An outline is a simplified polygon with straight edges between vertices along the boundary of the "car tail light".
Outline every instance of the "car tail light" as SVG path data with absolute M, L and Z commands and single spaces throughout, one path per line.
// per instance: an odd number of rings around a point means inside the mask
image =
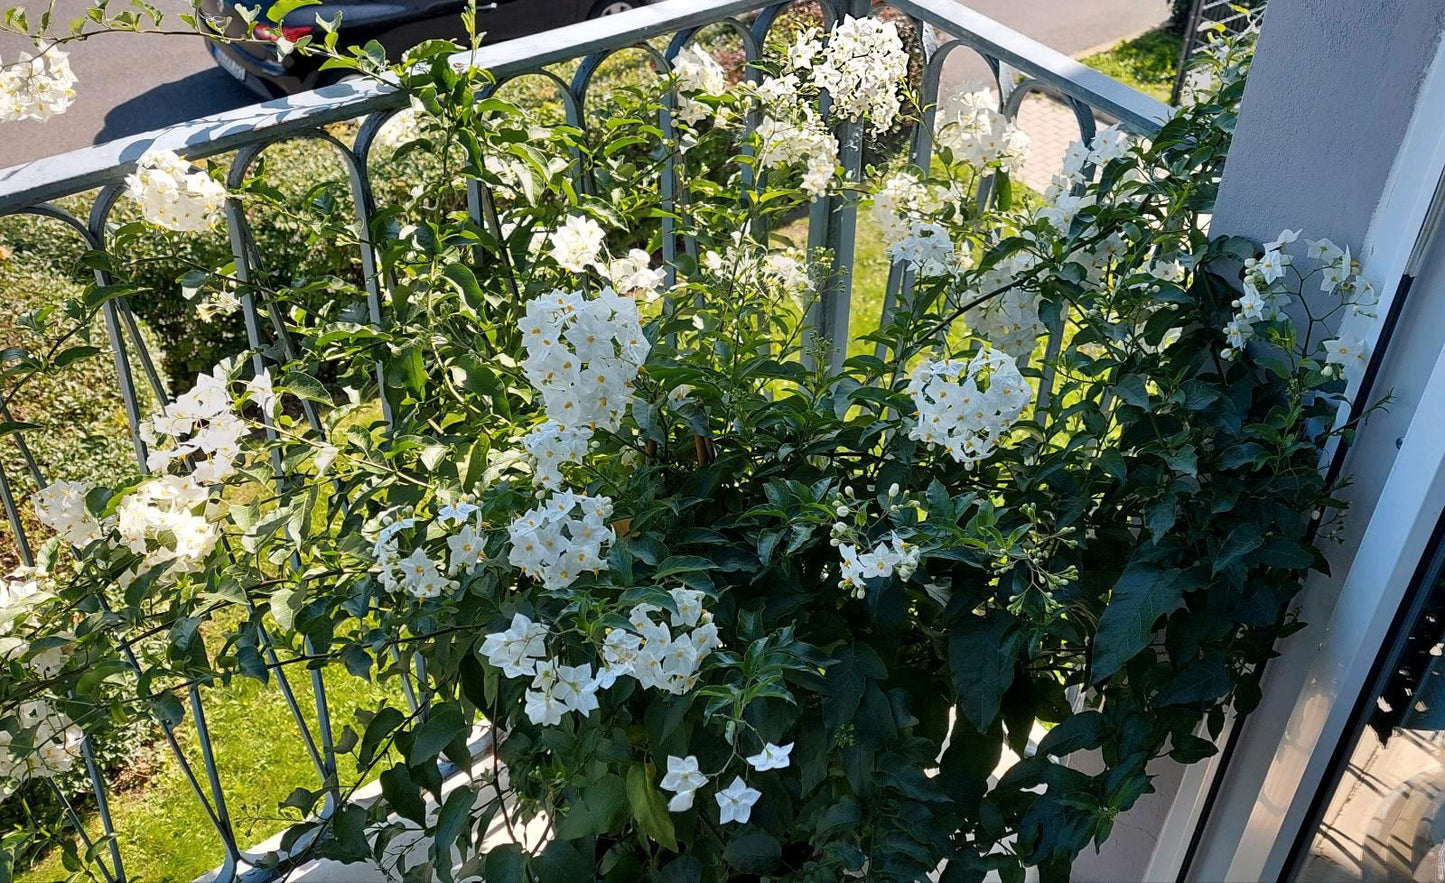
M 278 30 L 275 25 L 257 24 L 252 32 L 257 39 L 270 42 L 275 42 L 282 38 L 294 43 L 313 32 L 314 28 L 310 26 L 298 26 L 282 25 Z

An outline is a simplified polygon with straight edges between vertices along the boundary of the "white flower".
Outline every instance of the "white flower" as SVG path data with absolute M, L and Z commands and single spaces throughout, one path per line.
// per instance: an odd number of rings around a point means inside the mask
M 559 229 L 553 233 L 551 239 L 551 255 L 561 268 L 577 273 L 584 272 L 588 266 L 597 265 L 605 234 L 597 222 L 586 217 L 571 214 Z
M 910 225 L 907 235 L 888 248 L 889 259 L 906 263 L 921 277 L 934 277 L 952 275 L 959 269 L 960 257 L 947 228 L 932 222 L 916 222 Z
M 626 413 L 636 375 L 652 348 L 643 332 L 636 302 L 607 288 L 590 298 L 581 292 L 552 291 L 528 301 L 524 318 L 519 322 L 527 355 L 523 368 L 528 380 L 542 393 L 544 407 L 555 428 L 542 427 L 528 448 L 536 447 L 538 455 L 552 454 L 562 462 L 577 462 L 566 458 L 581 456 L 579 437 L 560 435 L 562 427 L 583 427 L 615 430 Z M 543 481 L 552 477 L 549 471 Z
M 695 44 L 691 44 L 678 53 L 672 64 L 680 98 L 674 115 L 683 123 L 694 124 L 708 117 L 712 112 L 712 107 L 694 97 L 698 95 L 719 96 L 726 94 L 728 85 L 726 72 L 713 56 Z
M 909 579 L 919 564 L 921 552 L 917 545 L 909 543 L 894 533 L 890 537 L 888 542 L 879 544 L 864 553 L 857 544 L 840 543 L 838 547 L 840 555 L 840 587 L 853 590 L 855 597 L 864 598 L 867 580 L 890 578 L 896 573 L 903 580 Z
M 512 545 L 508 561 L 526 574 L 540 581 L 548 590 L 565 588 L 584 572 L 595 573 L 608 568 L 605 551 L 616 539 L 614 531 L 604 523 L 612 511 L 612 501 L 605 497 L 593 497 L 566 491 L 554 494 L 539 506 L 517 517 L 507 528 Z
M 645 604 L 635 606 L 628 617 L 635 634 L 619 630 L 610 631 L 602 650 L 604 667 L 598 678 L 607 686 L 623 675 L 631 675 L 645 688 L 653 688 L 680 695 L 692 689 L 697 683 L 699 670 L 704 660 L 721 645 L 712 614 L 704 610 L 696 612 L 696 627 L 690 632 L 682 631 L 700 599 L 680 593 L 689 590 L 674 590 L 674 602 L 688 611 L 672 616 L 672 627 L 653 620 L 651 615 L 660 612 L 658 607 Z M 675 636 L 671 628 L 680 630 Z
M 139 570 L 144 571 L 165 564 L 172 575 L 197 571 L 221 537 L 218 528 L 207 519 L 205 511 L 210 494 L 193 476 L 162 475 L 139 485 L 126 495 L 116 507 L 116 525 L 120 540 L 133 552 L 143 557 Z
M 225 188 L 206 173 L 195 169 L 173 151 L 151 148 L 138 159 L 136 171 L 126 178 L 127 195 L 138 204 L 143 217 L 152 224 L 179 232 L 203 231 L 213 228 L 219 220 L 226 197 Z
M 839 149 L 837 140 L 817 116 L 809 113 L 799 123 L 767 115 L 755 130 L 760 143 L 757 160 L 759 167 L 764 169 L 801 163 L 806 164 L 801 187 L 814 198 L 825 196 L 838 166 Z
M 663 268 L 651 269 L 651 255 L 640 249 L 631 249 L 625 257 L 610 261 L 603 274 L 609 281 L 613 289 L 620 293 L 644 292 L 648 296 L 654 295 L 665 284 L 666 274 Z
M 1010 355 L 986 349 L 967 363 L 950 359 L 923 362 L 912 374 L 908 389 L 919 415 L 908 437 L 927 443 L 944 446 L 955 460 L 970 465 L 990 455 L 1004 435 L 1019 420 L 1031 398 L 1030 389 Z
M 1113 124 L 1098 131 L 1090 142 L 1089 161 L 1101 167 L 1116 159 L 1122 158 L 1129 152 L 1130 142 L 1128 134 L 1123 131 L 1118 124 Z
M 1075 177 L 1081 175 L 1084 167 L 1090 162 L 1090 149 L 1080 140 L 1075 140 L 1067 147 L 1063 160 L 1062 169 L 1064 176 L 1072 181 Z
M 855 18 L 849 14 L 833 30 L 819 60 L 808 59 L 816 86 L 828 93 L 832 100 L 834 113 L 851 120 L 868 120 L 877 133 L 891 128 L 901 108 L 900 89 L 908 75 L 909 58 L 894 23 L 871 17 Z
M 1306 256 L 1312 260 L 1327 264 L 1337 263 L 1349 253 L 1326 238 L 1322 238 L 1317 240 L 1306 240 Z
M 584 426 L 565 427 L 553 419 L 535 428 L 522 438 L 522 444 L 533 466 L 534 479 L 538 486 L 555 490 L 563 485 L 560 467 L 564 464 L 580 464 L 587 453 L 593 430 Z
M 979 168 L 995 167 L 1009 175 L 1021 169 L 1028 156 L 1030 141 L 1029 137 L 997 109 L 995 95 L 986 88 L 953 93 L 939 109 L 935 119 L 936 136 L 940 145 L 949 148 L 957 159 Z
M 890 247 L 907 236 L 914 222 L 925 220 L 940 209 L 944 203 L 938 189 L 921 182 L 912 174 L 906 171 L 896 173 L 887 178 L 873 199 L 873 212 L 883 230 L 883 242 Z
M 732 784 L 714 795 L 718 804 L 721 824 L 732 822 L 745 823 L 749 820 L 752 808 L 762 795 L 760 791 L 748 787 L 740 776 L 735 778 Z
M 0 798 L 12 792 L 27 780 L 34 778 L 50 778 L 69 771 L 80 757 L 84 734 L 66 714 L 55 709 L 45 700 L 34 699 L 20 702 L 13 710 L 13 717 L 21 732 L 14 734 L 7 730 L 0 730 Z M 12 749 L 16 735 L 22 736 L 22 744 L 28 744 L 30 750 L 21 753 Z
M 505 677 L 511 678 L 536 674 L 537 663 L 546 657 L 545 641 L 548 633 L 547 627 L 540 623 L 535 623 L 523 614 L 517 613 L 513 617 L 509 628 L 502 632 L 487 634 L 479 651 L 493 667 L 500 669 Z
M 550 660 L 536 663 L 536 670 L 530 690 L 524 694 L 524 712 L 533 724 L 544 726 L 555 726 L 560 724 L 563 717 L 569 709 L 566 704 L 557 694 L 557 668 Z
M 1339 366 L 1341 371 L 1360 367 L 1364 365 L 1366 353 L 1366 346 L 1362 340 L 1343 336 L 1323 342 L 1323 347 L 1326 353 L 1326 364 Z
M 790 762 L 790 753 L 795 743 L 780 746 L 772 743 L 766 743 L 760 753 L 746 758 L 747 763 L 759 772 L 763 771 L 788 768 Z
M 707 777 L 700 772 L 698 759 L 694 756 L 683 757 L 669 756 L 667 760 L 667 771 L 660 783 L 661 788 L 675 793 L 669 802 L 668 807 L 671 812 L 682 812 L 691 808 L 696 790 L 707 783 Z
M 453 575 L 476 566 L 483 556 L 484 543 L 475 526 L 469 524 L 464 526 L 456 533 L 446 538 L 450 554 L 447 572 Z
M 1266 251 L 1275 251 L 1282 250 L 1284 246 L 1296 242 L 1302 230 L 1295 230 L 1283 229 L 1275 241 L 1267 243 L 1264 247 Z
M 32 499 L 36 516 L 41 522 L 54 531 L 68 545 L 81 548 L 100 538 L 105 533 L 105 526 L 91 515 L 86 508 L 85 499 L 91 488 L 88 484 L 77 481 L 55 481 L 40 489 Z
M 21 53 L 18 59 L 7 64 L 0 60 L 0 122 L 28 120 L 43 121 L 64 112 L 76 98 L 75 86 L 77 79 L 70 67 L 67 54 L 52 44 L 40 47 L 36 54 Z
M 592 673 L 592 667 L 590 663 L 577 666 L 569 666 L 557 665 L 555 683 L 552 688 L 554 698 L 562 703 L 568 711 L 575 711 L 585 716 L 600 706 L 596 696 L 599 686 Z

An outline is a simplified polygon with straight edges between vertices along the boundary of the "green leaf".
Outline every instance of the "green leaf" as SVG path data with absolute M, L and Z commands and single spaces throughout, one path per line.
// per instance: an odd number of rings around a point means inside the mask
M 674 852 L 678 851 L 674 826 L 662 794 L 653 784 L 654 768 L 651 764 L 634 766 L 629 769 L 626 780 L 627 795 L 634 819 L 641 831 L 655 840 L 663 847 Z
M 1075 751 L 1097 748 L 1103 741 L 1107 732 L 1106 721 L 1100 711 L 1088 710 L 1074 714 L 1048 731 L 1038 745 L 1038 754 L 1063 757 Z
M 426 805 L 421 793 L 420 785 L 414 781 L 408 768 L 403 764 L 397 764 L 382 773 L 379 777 L 382 795 L 391 809 L 402 817 L 422 825 L 426 825 Z
M 1113 675 L 1151 642 L 1155 622 L 1179 603 L 1183 589 L 1180 571 L 1165 570 L 1151 564 L 1136 564 L 1127 568 L 1113 587 L 1108 603 L 1100 619 L 1094 642 L 1092 680 L 1097 683 Z
M 781 858 L 782 848 L 777 838 L 762 829 L 749 825 L 728 841 L 724 849 L 723 856 L 729 865 L 744 873 L 761 875 L 770 873 L 777 865 Z
M 1211 656 L 1196 661 L 1188 665 L 1166 685 L 1156 698 L 1157 703 L 1162 706 L 1186 704 L 1211 701 L 1225 695 L 1233 687 L 1229 670 L 1220 656 Z
M 457 288 L 467 304 L 480 315 L 486 311 L 486 304 L 484 294 L 473 271 L 464 264 L 454 263 L 446 266 L 443 270 L 443 276 L 453 283 Z
M 264 14 L 267 20 L 273 23 L 281 23 L 288 14 L 296 9 L 311 5 L 319 5 L 323 0 L 277 0 L 266 9 Z
M 408 763 L 413 766 L 435 759 L 441 752 L 457 735 L 467 733 L 467 723 L 459 706 L 454 703 L 444 703 L 434 707 L 420 727 L 413 733 L 411 749 L 407 757 Z
M 452 847 L 460 843 L 463 855 L 466 854 L 471 809 L 476 799 L 476 794 L 468 787 L 458 787 L 448 797 L 439 812 L 432 835 L 431 855 L 437 876 L 445 883 L 453 883 Z
M 1015 617 L 1003 611 L 991 611 L 985 616 L 966 615 L 949 637 L 949 664 L 960 710 L 978 731 L 986 731 L 998 714 L 1003 696 L 1013 682 L 1018 650 L 1023 634 L 1016 626 Z
M 654 574 L 654 579 L 660 580 L 666 577 L 678 574 L 719 569 L 719 565 L 709 559 L 698 556 L 684 555 L 671 556 L 662 561 Z
M 1212 564 L 1212 571 L 1216 574 L 1232 565 L 1251 552 L 1263 545 L 1264 541 L 1260 529 L 1252 523 L 1245 523 L 1235 528 L 1226 539 L 1216 554 Z
M 487 853 L 484 865 L 483 879 L 488 883 L 525 883 L 526 869 L 526 857 L 521 846 L 514 843 L 509 843 L 494 848 Z

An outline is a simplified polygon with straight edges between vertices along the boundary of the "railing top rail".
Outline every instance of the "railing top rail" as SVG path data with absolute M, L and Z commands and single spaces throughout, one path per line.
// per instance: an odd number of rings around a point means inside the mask
M 205 117 L 0 170 L 0 215 L 122 180 L 149 147 L 165 147 L 197 159 L 398 106 L 405 98 L 391 86 L 367 80 L 342 84 Z M 891 0 L 891 5 L 953 35 L 971 47 L 1119 119 L 1129 130 L 1151 135 L 1172 114 L 1172 108 L 952 0 Z M 456 55 L 453 60 L 487 68 L 500 77 L 716 21 L 720 17 L 760 9 L 777 0 L 666 0 L 619 16 L 604 17 L 489 46 Z
M 888 0 L 889 5 L 952 35 L 984 55 L 991 56 L 1028 75 L 1118 119 L 1125 128 L 1142 135 L 1153 135 L 1175 112 L 1170 106 L 1084 65 L 1076 60 L 971 9 L 957 0 Z
M 143 153 L 151 147 L 168 148 L 193 159 L 208 156 L 395 107 L 406 101 L 397 89 L 370 79 L 335 85 L 210 116 L 76 150 L 0 170 L 0 215 L 122 180 Z M 472 63 L 502 77 L 709 23 L 721 17 L 763 8 L 778 0 L 666 0 L 621 15 L 603 17 L 480 48 L 475 54 L 466 51 L 453 56 L 453 62 Z

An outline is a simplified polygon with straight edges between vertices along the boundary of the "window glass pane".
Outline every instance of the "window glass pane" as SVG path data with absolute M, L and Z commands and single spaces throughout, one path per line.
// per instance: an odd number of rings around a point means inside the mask
M 1354 726 L 1346 733 L 1353 743 L 1349 752 L 1337 759 L 1337 781 L 1321 804 L 1325 808 L 1305 854 L 1298 858 L 1296 880 L 1317 883 L 1328 881 L 1413 881 L 1445 883 L 1445 580 L 1441 574 L 1445 553 L 1438 530 L 1418 582 L 1406 600 L 1409 607 L 1397 621 L 1396 633 L 1387 639 L 1388 663 L 1377 672 L 1370 697 L 1357 711 Z

